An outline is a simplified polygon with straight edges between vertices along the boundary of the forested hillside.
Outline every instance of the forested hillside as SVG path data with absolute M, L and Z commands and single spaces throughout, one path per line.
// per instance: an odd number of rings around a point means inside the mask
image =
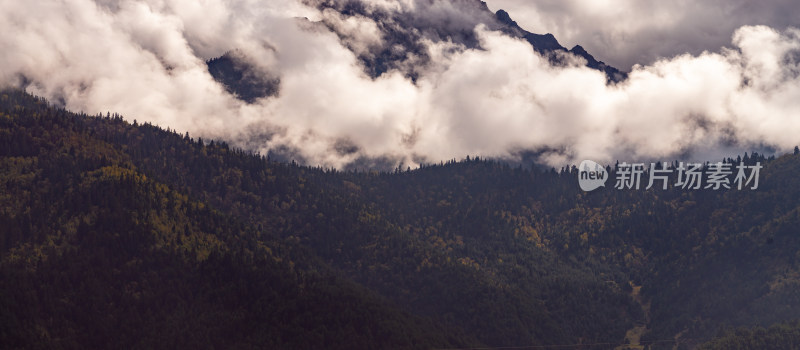
M 117 137 L 141 138 L 145 134 L 118 119 L 92 119 L 46 108 L 42 101 L 19 93 L 2 94 L 0 180 L 0 224 L 2 236 L 2 261 L 0 265 L 0 340 L 3 348 L 330 348 L 425 348 L 470 344 L 475 339 L 443 329 L 427 319 L 410 315 L 380 296 L 342 277 L 294 240 L 254 226 L 235 216 L 222 212 L 142 173 L 133 162 L 139 152 L 113 141 Z M 189 143 L 185 151 L 205 153 Z
M 475 158 L 390 172 L 345 172 L 274 162 L 215 141 L 206 141 L 146 124 L 128 123 L 117 115 L 89 116 L 67 112 L 18 90 L 0 93 L 0 343 L 19 348 L 175 348 L 450 348 L 584 344 L 582 348 L 613 348 L 626 342 L 626 332 L 638 325 L 647 326 L 642 342 L 656 347 L 696 346 L 729 326 L 769 325 L 794 318 L 800 313 L 800 181 L 800 154 L 770 159 L 754 153 L 729 161 L 764 164 L 759 190 L 602 190 L 586 193 L 579 189 L 575 169 L 538 170 Z
M 751 329 L 742 328 L 733 330 L 727 330 L 714 340 L 702 345 L 699 350 L 743 350 L 772 349 L 776 350 L 783 349 L 795 349 L 800 348 L 800 322 L 794 321 L 784 323 L 776 324 L 768 328 L 758 327 Z

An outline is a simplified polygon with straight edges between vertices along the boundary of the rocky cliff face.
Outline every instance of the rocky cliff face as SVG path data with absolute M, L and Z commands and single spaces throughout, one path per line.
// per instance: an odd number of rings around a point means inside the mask
M 596 59 L 578 44 L 570 50 L 562 46 L 552 34 L 536 34 L 521 28 L 504 9 L 493 14 L 484 1 L 472 0 L 438 1 L 431 0 L 370 2 L 358 0 L 343 1 L 323 0 L 305 0 L 306 4 L 320 10 L 324 17 L 313 26 L 334 32 L 341 40 L 360 60 L 366 73 L 374 79 L 389 71 L 395 70 L 403 72 L 409 79 L 417 80 L 431 59 L 426 46 L 432 43 L 451 43 L 455 49 L 480 49 L 480 42 L 475 31 L 476 26 L 483 25 L 489 30 L 500 31 L 510 36 L 526 40 L 538 52 L 555 64 L 565 64 L 565 54 L 571 54 L 585 59 L 587 66 L 605 73 L 610 83 L 626 79 L 626 74 Z M 229 53 L 220 58 L 209 61 L 209 69 L 213 76 L 244 101 L 251 102 L 258 98 L 276 95 L 279 91 L 279 79 L 259 80 L 256 75 L 248 74 L 248 62 L 233 53 Z

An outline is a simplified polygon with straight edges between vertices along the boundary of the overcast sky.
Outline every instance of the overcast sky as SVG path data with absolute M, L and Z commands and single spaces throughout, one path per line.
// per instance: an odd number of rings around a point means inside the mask
M 540 161 L 556 166 L 592 159 L 600 162 L 662 160 L 713 160 L 764 147 L 790 152 L 800 139 L 800 30 L 786 27 L 800 12 L 786 1 L 706 1 L 490 0 L 492 11 L 503 6 L 524 28 L 537 33 L 553 32 L 565 47 L 580 43 L 597 57 L 627 71 L 638 62 L 625 82 L 609 85 L 603 73 L 585 67 L 580 59 L 565 56 L 565 65 L 554 66 L 524 42 L 479 23 L 492 17 L 481 11 L 478 0 L 371 0 L 365 3 L 367 11 L 383 11 L 390 16 L 350 16 L 306 5 L 318 0 L 83 0 L 0 1 L 0 87 L 20 87 L 75 111 L 93 113 L 118 112 L 130 120 L 147 121 L 196 136 L 219 138 L 254 151 L 290 150 L 309 164 L 341 168 L 361 157 L 390 159 L 409 165 L 472 156 L 514 158 L 524 151 L 543 151 Z M 246 104 L 228 93 L 210 76 L 205 61 L 235 48 L 264 77 L 280 79 L 280 95 Z M 388 42 L 386 30 L 401 26 L 388 19 L 395 15 L 413 18 L 402 26 L 443 26 L 438 32 L 473 30 L 480 47 L 467 47 L 441 36 L 421 36 L 416 44 L 430 60 L 424 62 L 407 47 Z M 388 48 L 403 58 L 394 68 L 376 78 L 368 75 L 359 56 Z M 326 22 L 333 31 L 297 17 Z M 409 68 L 420 75 L 415 80 L 409 79 Z
M 579 43 L 597 58 L 627 72 L 635 64 L 651 64 L 658 58 L 675 56 L 684 53 L 699 54 L 704 51 L 718 51 L 722 46 L 730 46 L 735 29 L 745 25 L 765 25 L 782 31 L 788 26 L 800 26 L 800 4 L 795 0 L 704 0 L 698 1 L 676 0 L 669 1 L 659 0 L 486 0 L 493 12 L 504 8 L 526 30 L 536 33 L 553 33 L 563 46 L 570 48 Z

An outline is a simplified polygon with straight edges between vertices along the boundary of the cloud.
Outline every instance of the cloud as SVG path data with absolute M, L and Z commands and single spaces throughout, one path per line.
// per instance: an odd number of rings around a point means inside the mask
M 686 55 L 658 61 L 652 65 L 635 67 L 626 81 L 616 85 L 606 85 L 603 75 L 576 62 L 565 68 L 553 68 L 547 61 L 531 53 L 524 43 L 493 32 L 483 32 L 481 39 L 486 50 L 467 50 L 443 62 L 448 68 L 433 79 L 433 110 L 427 115 L 440 115 L 448 127 L 438 133 L 447 144 L 436 144 L 426 148 L 451 152 L 458 150 L 501 156 L 515 149 L 550 149 L 558 151 L 544 154 L 552 163 L 573 162 L 586 158 L 609 162 L 615 159 L 662 159 L 700 152 L 717 157 L 724 156 L 722 148 L 738 145 L 742 149 L 756 145 L 768 145 L 787 150 L 798 141 L 795 133 L 800 130 L 800 91 L 797 54 L 800 42 L 797 29 L 779 33 L 769 27 L 742 27 L 736 33 L 734 43 L 738 50 L 726 49 L 719 53 L 705 53 L 698 56 Z
M 415 37 L 428 60 L 417 65 L 409 52 L 404 64 L 373 78 L 359 58 L 387 45 L 387 24 L 363 14 L 347 15 L 290 1 L 155 0 L 119 1 L 19 2 L 0 0 L 0 73 L 0 86 L 20 86 L 74 110 L 90 113 L 119 112 L 131 120 L 148 121 L 198 136 L 221 138 L 248 149 L 263 152 L 285 151 L 309 164 L 342 168 L 362 159 L 383 159 L 409 165 L 474 155 L 512 159 L 525 151 L 539 152 L 542 161 L 555 166 L 590 158 L 597 161 L 663 159 L 680 156 L 723 157 L 733 150 L 767 146 L 787 151 L 797 144 L 800 131 L 800 32 L 795 29 L 779 31 L 766 26 L 747 26 L 737 29 L 728 49 L 676 56 L 633 68 L 627 81 L 609 86 L 603 73 L 587 68 L 579 57 L 565 56 L 558 68 L 536 53 L 528 43 L 495 30 L 495 22 L 471 27 L 477 46 L 428 34 Z M 233 97 L 209 75 L 204 61 L 234 48 L 263 74 L 280 79 L 280 94 L 248 104 Z M 421 4 L 446 7 L 438 12 L 423 6 L 427 18 L 460 18 L 458 26 L 478 17 L 472 8 L 460 17 L 449 13 L 459 10 L 434 1 L 384 1 L 372 3 L 373 11 L 419 11 Z M 421 73 L 413 81 L 404 67 Z M 204 18 L 200 5 L 210 9 Z
M 662 57 L 671 57 L 685 53 L 697 55 L 707 50 L 716 51 L 729 44 L 731 36 L 737 28 L 747 25 L 765 25 L 782 30 L 789 26 L 798 25 L 796 1 L 788 0 L 723 0 L 689 1 L 625 0 L 614 1 L 578 0 L 543 0 L 537 1 L 515 0 L 487 0 L 493 10 L 506 9 L 522 27 L 533 32 L 551 32 L 566 46 L 581 45 L 598 58 L 622 70 L 627 70 L 635 64 L 650 64 Z

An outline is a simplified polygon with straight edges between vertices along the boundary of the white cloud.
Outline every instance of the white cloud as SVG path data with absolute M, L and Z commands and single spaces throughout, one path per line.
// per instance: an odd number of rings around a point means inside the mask
M 432 63 L 416 69 L 423 73 L 414 83 L 399 71 L 390 71 L 375 79 L 368 77 L 357 57 L 358 51 L 383 42 L 375 21 L 361 17 L 349 18 L 300 6 L 290 1 L 279 2 L 206 0 L 203 5 L 215 10 L 202 22 L 195 2 L 179 0 L 26 2 L 0 1 L 0 71 L 0 85 L 20 85 L 22 75 L 32 83 L 27 90 L 64 104 L 72 110 L 94 113 L 109 111 L 205 137 L 220 137 L 254 150 L 292 149 L 310 164 L 341 167 L 360 157 L 387 157 L 410 164 L 422 159 L 432 162 L 471 155 L 512 158 L 520 150 L 550 150 L 541 158 L 554 166 L 587 158 L 599 161 L 661 159 L 692 152 L 707 157 L 720 157 L 733 150 L 767 144 L 787 151 L 800 142 L 800 112 L 800 36 L 796 29 L 781 32 L 766 26 L 746 26 L 735 32 L 731 48 L 694 55 L 681 55 L 634 68 L 626 82 L 607 86 L 604 74 L 586 67 L 577 59 L 565 67 L 555 67 L 533 51 L 528 43 L 479 26 L 475 30 L 481 44 L 479 49 L 468 49 L 452 42 L 423 39 Z M 266 73 L 280 77 L 280 95 L 248 105 L 231 97 L 208 73 L 204 61 L 235 47 Z M 337 35 L 296 16 L 328 21 L 345 33 L 344 43 Z

